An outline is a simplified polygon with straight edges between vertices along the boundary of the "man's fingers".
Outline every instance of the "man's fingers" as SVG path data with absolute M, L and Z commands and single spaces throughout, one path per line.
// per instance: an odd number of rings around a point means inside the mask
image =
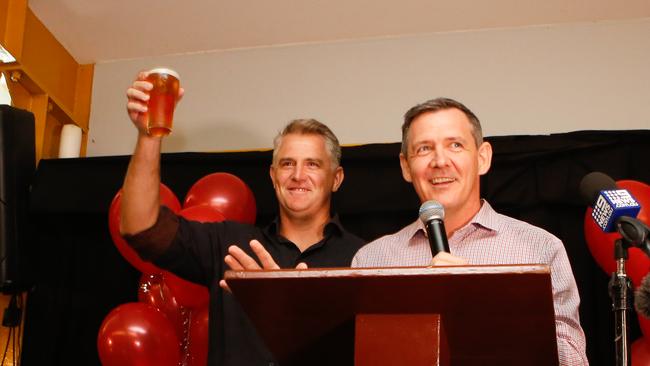
M 137 79 L 140 80 L 145 80 L 149 74 L 149 73 L 148 69 L 147 71 L 140 71 L 137 76 Z
M 147 103 L 150 98 L 148 91 L 152 89 L 152 84 L 146 81 L 138 80 L 133 82 L 132 86 L 127 89 L 126 94 L 128 100 L 127 103 L 127 111 L 131 119 L 139 129 L 144 128 L 140 125 L 145 122 L 140 121 L 148 110 Z
M 150 91 L 153 89 L 153 85 L 151 82 L 144 80 L 137 80 L 133 82 L 132 87 L 132 88 L 144 91 Z
M 146 91 L 141 88 L 136 88 L 135 85 L 129 88 L 128 87 L 126 94 L 129 99 L 129 100 L 134 99 L 135 99 L 139 100 L 143 102 L 147 102 L 150 98 L 150 95 Z M 148 83 L 146 83 L 150 85 L 152 84 Z
M 229 255 L 236 261 L 240 268 L 236 269 L 232 267 L 232 265 L 226 262 L 232 269 L 239 270 L 245 269 L 246 270 L 250 270 L 261 269 L 258 263 L 241 249 L 238 247 L 233 245 L 228 248 Z
M 222 280 L 219 281 L 219 286 L 224 290 L 230 293 L 232 293 L 232 292 L 228 285 L 226 281 L 222 279 Z
M 267 269 L 278 269 L 280 268 L 265 248 L 256 240 L 251 240 L 250 245 L 253 251 L 256 255 L 262 264 L 262 268 Z
M 435 266 L 442 265 L 467 265 L 468 263 L 466 259 L 458 257 L 446 252 L 439 252 L 433 259 L 431 265 Z
M 231 255 L 229 254 L 225 256 L 224 261 L 229 267 L 232 270 L 244 270 L 244 267 Z
M 308 265 L 304 262 L 300 262 L 296 267 L 296 269 L 308 269 Z
M 127 109 L 129 112 L 133 112 L 146 113 L 148 109 L 147 106 L 137 102 L 128 102 L 127 105 Z

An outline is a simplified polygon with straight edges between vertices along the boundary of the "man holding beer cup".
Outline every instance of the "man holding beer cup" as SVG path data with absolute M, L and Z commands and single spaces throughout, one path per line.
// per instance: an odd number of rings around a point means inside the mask
M 200 224 L 177 216 L 159 203 L 160 159 L 162 138 L 170 132 L 174 106 L 184 93 L 177 73 L 168 69 L 154 69 L 140 74 L 127 91 L 127 111 L 138 132 L 137 142 L 124 181 L 121 211 L 121 232 L 141 257 L 186 279 L 208 287 L 210 294 L 210 333 L 208 363 L 212 365 L 269 365 L 276 364 L 243 311 L 232 295 L 219 286 L 227 265 L 234 269 L 313 267 L 349 267 L 354 254 L 363 244 L 362 240 L 346 231 L 335 216 L 330 216 L 331 193 L 337 191 L 345 176 L 340 163 L 341 149 L 336 137 L 328 127 L 314 119 L 301 119 L 292 121 L 275 137 L 272 163 L 269 172 L 279 204 L 279 216 L 265 229 L 234 222 Z M 259 257 L 259 263 L 252 258 Z

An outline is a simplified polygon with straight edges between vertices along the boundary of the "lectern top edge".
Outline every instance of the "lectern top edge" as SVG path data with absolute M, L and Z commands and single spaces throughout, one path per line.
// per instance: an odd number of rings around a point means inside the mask
M 546 274 L 550 273 L 550 269 L 548 265 L 542 264 L 524 264 L 520 265 L 488 265 L 454 266 L 410 267 L 364 268 L 324 268 L 300 270 L 292 269 L 235 271 L 230 270 L 225 273 L 225 280 L 233 279 L 276 278 L 322 278 L 380 276 L 417 276 L 428 275 L 432 276 L 463 275 L 530 274 Z

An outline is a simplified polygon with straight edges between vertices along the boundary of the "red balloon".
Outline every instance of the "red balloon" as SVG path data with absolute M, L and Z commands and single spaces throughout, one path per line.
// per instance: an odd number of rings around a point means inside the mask
M 184 307 L 195 308 L 207 306 L 209 299 L 209 293 L 206 287 L 185 280 L 169 272 L 164 271 L 164 283 L 168 286 L 177 302 Z M 220 222 L 226 219 L 224 215 L 212 206 L 203 204 L 185 208 L 180 211 L 179 215 L 187 219 L 202 222 Z
M 630 180 L 620 180 L 617 184 L 622 187 L 628 189 L 634 197 L 635 197 L 642 207 L 636 218 L 647 224 L 650 223 L 650 185 L 642 182 Z
M 121 204 L 122 190 L 120 189 L 113 199 L 109 209 L 109 231 L 112 239 L 118 250 L 127 261 L 137 269 L 146 274 L 151 274 L 160 273 L 160 270 L 151 263 L 143 261 L 138 255 L 126 242 L 119 233 L 120 217 L 120 208 Z M 181 207 L 178 199 L 168 187 L 161 183 L 160 186 L 160 202 L 175 212 L 179 211 Z
M 164 314 L 174 327 L 177 336 L 181 341 L 185 339 L 187 331 L 186 327 L 189 326 L 189 310 L 184 308 L 176 301 L 169 288 L 163 280 L 162 274 L 157 274 L 153 275 L 143 274 L 140 280 L 140 285 L 138 291 L 138 300 L 142 303 L 151 305 Z
M 641 331 L 645 338 L 647 347 L 650 347 L 650 319 L 646 318 L 646 317 L 639 313 L 637 313 L 637 316 Z
M 220 172 L 210 174 L 202 178 L 193 185 L 189 190 L 184 200 L 183 207 L 186 208 L 202 204 L 208 204 L 218 209 L 229 220 L 251 224 L 255 224 L 256 214 L 256 207 L 255 198 L 249 187 L 240 179 L 232 174 Z
M 180 346 L 176 333 L 168 319 L 160 312 L 150 305 L 141 303 L 128 303 L 119 306 L 109 313 L 101 325 L 98 336 L 98 349 L 101 362 L 103 366 L 178 366 L 180 359 Z
M 207 306 L 192 311 L 190 325 L 189 350 L 190 357 L 189 362 L 189 366 L 202 366 L 207 364 L 208 342 L 208 334 L 209 312 Z
M 183 208 L 179 213 L 179 215 L 189 220 L 201 222 L 220 222 L 226 220 L 225 215 L 219 211 L 216 207 L 206 204 L 200 204 Z
M 584 224 L 585 239 L 592 255 L 600 267 L 607 273 L 611 273 L 616 271 L 616 262 L 614 258 L 614 242 L 621 237 L 617 232 L 611 233 L 604 233 L 595 223 L 591 217 L 592 208 L 589 207 L 585 215 Z M 626 180 L 622 180 L 617 182 L 618 187 L 628 190 L 636 199 L 642 207 L 637 217 L 638 219 L 646 224 L 650 225 L 650 186 L 641 182 Z M 635 286 L 639 286 L 643 277 L 650 271 L 650 258 L 638 248 L 629 248 L 629 258 L 626 262 L 626 270 L 627 274 Z
M 648 337 L 643 337 L 632 343 L 631 348 L 631 362 L 632 366 L 650 366 L 650 346 L 648 345 L 650 342 L 645 339 Z
M 182 306 L 189 308 L 195 308 L 205 306 L 209 303 L 209 294 L 208 289 L 204 286 L 182 279 L 168 271 L 162 271 L 164 283 L 169 287 L 171 293 L 176 300 L 176 302 Z

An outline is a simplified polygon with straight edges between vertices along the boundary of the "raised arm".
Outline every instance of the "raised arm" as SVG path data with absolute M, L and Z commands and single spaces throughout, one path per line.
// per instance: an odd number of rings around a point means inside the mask
M 148 74 L 142 71 L 127 91 L 127 110 L 130 118 L 138 131 L 138 135 L 135 150 L 130 161 L 124 183 L 121 208 L 120 230 L 122 234 L 132 235 L 143 231 L 153 226 L 158 218 L 159 209 L 160 155 L 162 138 L 149 136 L 146 131 L 146 120 L 147 104 L 152 84 L 144 80 Z M 179 95 L 179 100 L 183 93 L 181 88 Z

